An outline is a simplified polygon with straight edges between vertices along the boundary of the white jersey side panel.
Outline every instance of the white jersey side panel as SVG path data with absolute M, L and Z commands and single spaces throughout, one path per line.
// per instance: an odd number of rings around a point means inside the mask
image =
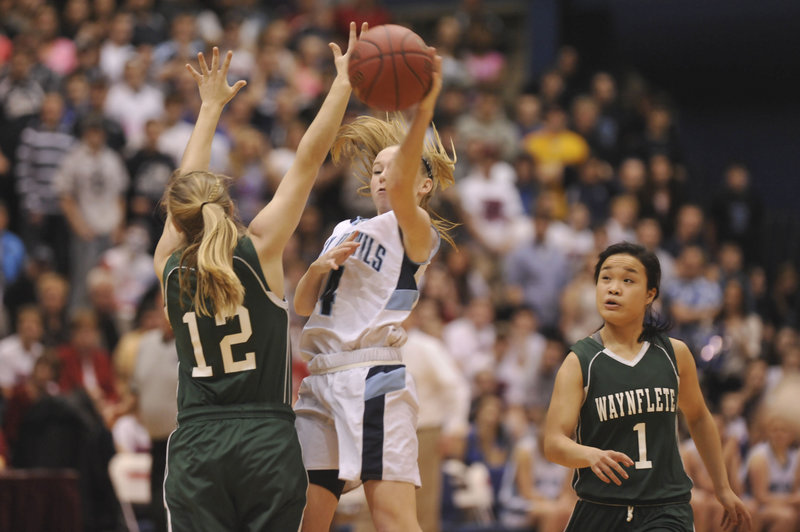
M 337 270 L 332 270 L 325 281 L 314 311 L 305 325 L 300 342 L 301 352 L 308 358 L 321 354 L 331 354 L 376 347 L 400 347 L 406 342 L 406 334 L 401 325 L 419 299 L 417 285 L 427 264 L 413 263 L 406 257 L 398 223 L 392 211 L 367 219 L 346 220 L 338 224 L 324 246 L 322 253 L 346 240 L 353 232 L 358 231 L 356 239 L 361 244 L 354 254 Z M 435 240 L 430 259 L 438 249 L 439 237 L 432 227 Z

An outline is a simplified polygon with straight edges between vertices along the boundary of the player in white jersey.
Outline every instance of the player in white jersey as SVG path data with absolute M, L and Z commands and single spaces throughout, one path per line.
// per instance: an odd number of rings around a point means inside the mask
M 347 483 L 348 487 L 363 482 L 374 523 L 379 530 L 420 531 L 416 518 L 415 487 L 419 485 L 416 430 L 417 402 L 413 383 L 402 362 L 399 349 L 407 339 L 401 324 L 416 303 L 418 281 L 450 224 L 429 214 L 426 206 L 435 189 L 452 184 L 454 161 L 448 157 L 437 134 L 425 139 L 441 84 L 441 59 L 436 57 L 431 90 L 418 107 L 407 129 L 400 120 L 383 120 L 364 116 L 341 128 L 331 152 L 335 161 L 344 157 L 358 162 L 377 211 L 377 217 L 342 221 L 326 243 L 322 253 L 298 283 L 294 303 L 297 314 L 310 316 L 299 343 L 309 362 L 310 376 L 303 380 L 295 408 L 305 466 L 309 475 L 308 503 L 303 522 L 303 531 L 328 531 L 340 495 Z
M 755 502 L 757 526 L 753 530 L 768 532 L 795 531 L 800 519 L 800 489 L 800 452 L 796 447 L 797 436 L 793 431 L 790 423 L 774 412 L 767 411 L 764 422 L 766 440 L 753 446 L 748 453 L 744 468 L 746 490 Z

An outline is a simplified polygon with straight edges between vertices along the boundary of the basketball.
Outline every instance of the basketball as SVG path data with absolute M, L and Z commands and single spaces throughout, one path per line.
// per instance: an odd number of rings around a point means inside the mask
M 360 37 L 349 59 L 348 72 L 351 85 L 357 97 L 368 106 L 384 111 L 393 111 L 405 109 L 421 101 L 431 87 L 433 66 L 433 54 L 423 40 L 414 32 L 402 26 L 389 24 L 371 28 Z

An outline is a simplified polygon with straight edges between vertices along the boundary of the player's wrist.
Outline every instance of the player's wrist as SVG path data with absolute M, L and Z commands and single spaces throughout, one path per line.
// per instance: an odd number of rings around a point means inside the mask
M 334 79 L 332 83 L 332 88 L 344 88 L 351 89 L 350 81 L 348 75 L 346 71 L 342 72 L 338 72 Z
M 726 482 L 725 485 L 715 486 L 714 489 L 714 494 L 717 499 L 721 500 L 727 495 L 732 492 L 732 488 Z
M 326 274 L 331 269 L 327 259 L 321 258 L 313 262 L 310 267 L 311 272 L 317 275 L 321 276 Z
M 201 111 L 205 110 L 211 112 L 221 113 L 226 101 L 219 99 L 211 98 L 207 100 L 202 100 L 201 105 Z

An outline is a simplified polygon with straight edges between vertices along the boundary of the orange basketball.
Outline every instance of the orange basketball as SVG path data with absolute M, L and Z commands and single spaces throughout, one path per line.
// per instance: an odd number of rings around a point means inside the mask
M 375 27 L 370 29 L 360 37 L 350 57 L 348 71 L 350 82 L 357 97 L 370 107 L 385 111 L 393 111 L 405 109 L 419 102 L 431 88 L 433 65 L 433 55 L 426 44 L 416 33 L 402 26 L 389 24 Z

